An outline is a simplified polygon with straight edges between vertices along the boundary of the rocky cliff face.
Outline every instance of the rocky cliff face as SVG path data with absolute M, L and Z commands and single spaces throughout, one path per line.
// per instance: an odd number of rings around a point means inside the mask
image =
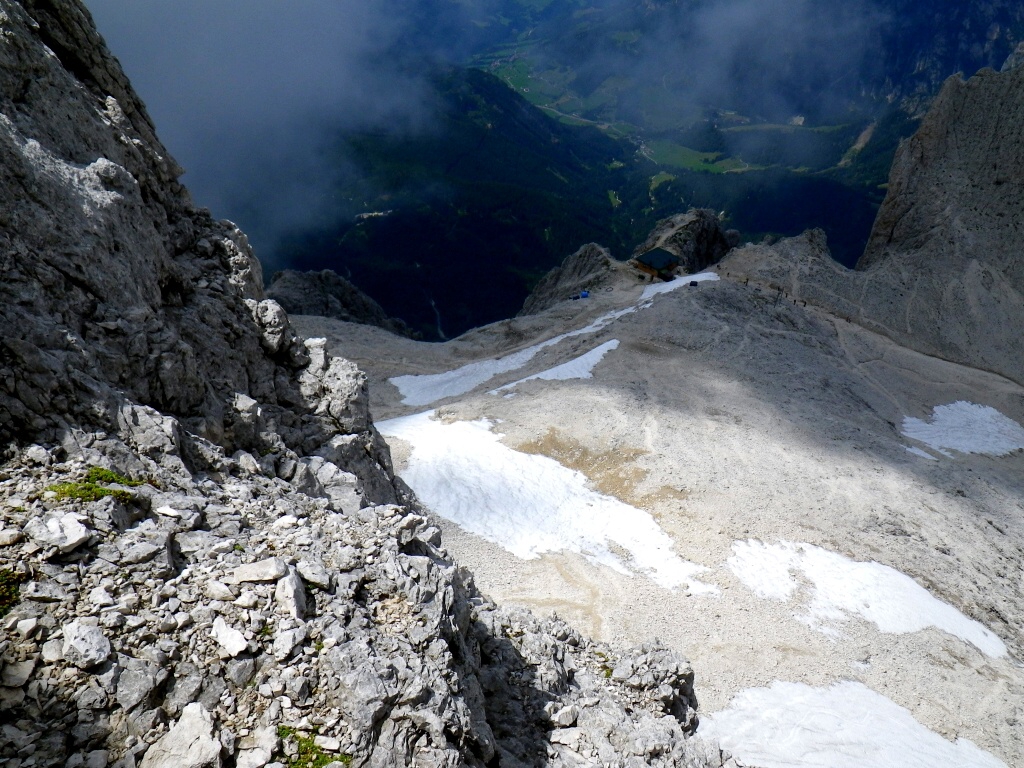
M 732 254 L 722 266 L 725 271 L 766 281 L 793 298 L 819 304 L 911 348 L 927 354 L 1001 374 L 1019 383 L 1024 382 L 1024 349 L 1019 342 L 1019 324 L 1024 308 L 1024 262 L 1019 247 L 1024 224 L 1022 215 L 1024 164 L 1024 70 L 1019 68 L 1002 73 L 986 70 L 966 81 L 950 78 L 916 134 L 902 145 L 894 161 L 887 195 L 856 273 L 845 270 L 830 260 L 822 235 L 806 235 L 773 248 L 752 246 Z
M 294 270 L 283 270 L 275 274 L 267 290 L 267 296 L 275 300 L 289 313 L 295 314 L 323 316 L 345 321 L 378 326 L 399 335 L 412 337 L 412 331 L 402 320 L 388 316 L 379 304 L 352 283 L 331 270 L 301 272 Z
M 371 423 L 365 378 L 352 363 L 327 355 L 323 341 L 298 339 L 279 304 L 263 298 L 260 270 L 241 231 L 193 207 L 142 106 L 77 0 L 0 1 L 0 433 L 7 451 L 0 472 L 0 607 L 4 632 L 0 639 L 0 758 L 11 767 L 51 765 L 133 768 L 290 765 L 466 765 L 577 764 L 580 760 L 678 766 L 722 765 L 719 750 L 687 736 L 695 724 L 692 672 L 686 662 L 654 645 L 623 654 L 590 643 L 560 622 L 501 612 L 474 589 L 471 578 L 445 555 L 436 530 L 410 506 L 407 491 L 391 472 L 388 450 Z
M 520 315 L 536 314 L 560 302 L 578 295 L 582 290 L 592 291 L 601 287 L 615 271 L 616 263 L 607 249 L 593 242 L 582 247 L 576 252 L 565 259 L 562 264 L 549 272 L 539 281 L 524 303 Z
M 634 250 L 634 257 L 658 247 L 663 248 L 679 257 L 681 269 L 690 274 L 697 273 L 720 261 L 730 249 L 739 243 L 739 233 L 734 230 L 723 230 L 719 219 L 712 210 L 705 209 L 691 209 L 686 212 L 659 221 L 646 240 Z

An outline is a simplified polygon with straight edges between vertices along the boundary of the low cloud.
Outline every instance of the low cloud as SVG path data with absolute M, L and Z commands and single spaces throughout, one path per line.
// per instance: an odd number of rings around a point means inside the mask
M 146 103 L 166 147 L 187 170 L 184 178 L 197 204 L 211 208 L 216 216 L 235 218 L 249 233 L 265 262 L 277 240 L 285 232 L 323 222 L 338 214 L 332 192 L 347 169 L 335 146 L 340 131 L 385 126 L 392 130 L 414 131 L 430 123 L 430 93 L 418 75 L 390 53 L 398 41 L 411 33 L 397 3 L 362 0 L 174 0 L 86 0 L 98 27 Z
M 86 0 L 99 28 L 150 110 L 164 143 L 183 166 L 196 203 L 235 220 L 248 231 L 263 261 L 273 270 L 275 244 L 287 233 L 329 224 L 350 213 L 332 196 L 353 170 L 339 148 L 339 136 L 348 130 L 369 128 L 412 132 L 430 129 L 433 110 L 424 62 L 459 61 L 500 39 L 504 26 L 496 21 L 510 0 L 215 0 Z M 761 117 L 841 111 L 871 60 L 871 44 L 883 19 L 872 0 L 644 0 L 594 0 L 596 24 L 639 21 L 647 33 L 628 47 L 609 45 L 600 33 L 561 40 L 568 19 L 578 19 L 574 4 L 556 0 L 541 13 L 538 35 L 559 41 L 582 78 L 624 77 L 649 94 L 638 108 L 676 118 L 699 105 L 752 109 Z M 650 98 L 650 88 L 660 82 L 668 85 L 666 99 Z

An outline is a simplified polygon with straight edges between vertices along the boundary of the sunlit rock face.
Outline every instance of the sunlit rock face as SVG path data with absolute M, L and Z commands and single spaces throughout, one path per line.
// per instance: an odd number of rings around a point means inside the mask
M 1018 246 L 1024 226 L 1024 194 L 1018 181 L 1024 169 L 1024 131 L 1024 68 L 1004 72 L 984 71 L 966 81 L 956 76 L 948 81 L 917 133 L 900 147 L 891 171 L 888 194 L 880 210 L 866 250 L 855 271 L 845 270 L 830 259 L 823 233 L 814 232 L 770 246 L 756 245 L 736 250 L 725 259 L 721 268 L 729 273 L 762 282 L 796 300 L 820 306 L 910 348 L 948 360 L 997 373 L 1019 383 L 1024 382 L 1024 349 L 1019 342 L 1020 318 L 1024 312 L 1024 259 Z

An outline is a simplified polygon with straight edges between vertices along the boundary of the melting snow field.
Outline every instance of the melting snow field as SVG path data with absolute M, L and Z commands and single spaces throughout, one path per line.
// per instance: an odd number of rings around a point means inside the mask
M 1003 657 L 1007 652 L 1005 645 L 994 633 L 948 604 L 937 599 L 907 575 L 876 562 L 857 562 L 813 545 L 786 542 L 770 545 L 751 540 L 734 542 L 732 555 L 726 563 L 742 583 L 761 597 L 783 601 L 792 598 L 799 586 L 796 574 L 812 583 L 813 593 L 806 615 L 798 617 L 813 627 L 828 634 L 837 634 L 828 624 L 858 617 L 873 623 L 884 633 L 903 634 L 934 627 L 970 643 L 990 657 Z
M 963 401 L 958 401 L 951 404 L 934 407 L 930 422 L 908 417 L 904 418 L 901 431 L 904 436 L 917 440 L 948 456 L 946 448 L 969 454 L 981 454 L 998 457 L 1024 449 L 1024 428 L 1018 423 L 991 407 Z M 934 458 L 921 451 L 927 458 Z
M 555 380 L 588 379 L 592 378 L 594 368 L 604 357 L 607 353 L 618 348 L 620 341 L 613 339 L 574 359 L 552 368 L 510 383 L 491 391 L 490 394 L 495 394 L 509 390 L 524 382 L 532 380 Z
M 453 370 L 436 374 L 398 376 L 388 380 L 401 391 L 403 404 L 415 406 L 428 405 L 442 399 L 467 393 L 498 375 L 522 368 L 541 351 L 566 339 L 600 331 L 616 319 L 651 306 L 654 296 L 677 289 L 692 282 L 716 281 L 720 278 L 714 273 L 700 273 L 666 283 L 653 284 L 647 287 L 636 304 L 604 314 L 585 327 L 559 335 L 504 357 L 474 362 Z
M 737 695 L 725 711 L 702 717 L 698 734 L 719 740 L 723 748 L 744 762 L 764 768 L 793 768 L 797 766 L 829 768 L 934 768 L 941 765 L 961 768 L 1007 768 L 1003 762 L 964 739 L 950 742 L 918 723 L 909 711 L 859 683 L 843 681 L 828 688 L 815 688 L 798 683 L 774 682 L 770 687 L 747 690 Z
M 692 275 L 685 275 L 669 282 L 652 283 L 645 288 L 639 300 L 640 303 L 653 299 L 657 295 L 674 291 L 683 287 L 688 287 L 692 282 L 715 281 L 720 279 L 716 273 L 710 272 L 703 272 Z
M 429 412 L 377 423 L 382 435 L 403 439 L 413 446 L 407 469 L 401 476 L 429 508 L 470 532 L 499 545 L 523 559 L 532 559 L 549 552 L 571 551 L 622 573 L 639 571 L 667 589 L 686 584 L 692 593 L 714 593 L 718 588 L 701 582 L 695 577 L 707 568 L 683 560 L 673 552 L 670 538 L 648 513 L 588 489 L 584 474 L 568 469 L 551 458 L 521 453 L 502 445 L 486 420 L 448 424 L 435 420 Z

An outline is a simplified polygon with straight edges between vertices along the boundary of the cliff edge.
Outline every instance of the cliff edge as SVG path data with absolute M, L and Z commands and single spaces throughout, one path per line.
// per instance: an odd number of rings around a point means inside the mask
M 365 376 L 350 361 L 327 354 L 324 339 L 299 339 L 281 305 L 264 297 L 261 272 L 242 231 L 194 206 L 143 107 L 78 0 L 0 0 L 0 511 L 0 711 L 0 762 L 13 768 L 48 765 L 100 768 L 261 768 L 266 765 L 574 765 L 598 753 L 605 762 L 719 767 L 725 758 L 717 747 L 690 736 L 696 725 L 692 668 L 657 644 L 622 652 L 592 643 L 558 620 L 502 611 L 477 591 L 470 576 L 442 549 L 439 535 L 392 472 L 389 450 L 371 422 Z
M 761 281 L 793 299 L 817 305 L 923 353 L 999 374 L 1024 384 L 1024 347 L 1019 343 L 1020 319 L 1024 314 L 1024 260 L 1019 249 L 1024 220 L 1024 68 L 999 73 L 986 69 L 966 81 L 956 76 L 948 80 L 915 135 L 901 145 L 891 171 L 888 192 L 856 271 L 847 271 L 829 258 L 823 233 L 807 234 L 773 247 L 754 245 L 733 252 L 722 264 L 723 274 Z

